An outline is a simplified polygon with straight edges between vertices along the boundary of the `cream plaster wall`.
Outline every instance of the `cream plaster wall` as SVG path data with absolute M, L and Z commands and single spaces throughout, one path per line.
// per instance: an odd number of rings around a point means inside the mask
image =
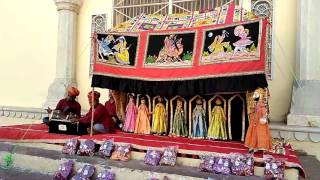
M 1 0 L 0 4 L 0 82 L 1 86 L 0 91 L 0 105 L 9 106 L 34 107 L 41 107 L 45 100 L 47 95 L 47 91 L 49 86 L 53 81 L 55 73 L 55 67 L 57 43 L 57 28 L 58 18 L 56 8 L 52 0 Z
M 108 13 L 108 29 L 111 25 L 112 0 L 84 0 L 81 8 L 79 13 L 78 26 L 78 36 L 76 63 L 76 68 L 77 76 L 76 74 L 77 79 L 78 87 L 81 93 L 78 99 L 84 110 L 85 109 L 90 109 L 87 101 L 87 94 L 91 89 L 91 80 L 89 76 L 90 57 L 91 37 L 91 16 L 95 14 L 103 14 Z M 96 90 L 102 93 L 100 100 L 103 104 L 107 99 L 107 89 L 102 89 L 96 88 Z
M 297 0 L 274 0 L 275 8 L 274 18 L 275 24 L 274 23 L 273 45 L 274 59 L 273 69 L 274 77 L 272 81 L 269 81 L 270 93 L 271 96 L 270 101 L 270 113 L 271 121 L 281 121 L 285 120 L 288 113 L 290 109 L 291 95 L 292 91 L 292 86 L 295 70 L 296 47 L 297 9 Z

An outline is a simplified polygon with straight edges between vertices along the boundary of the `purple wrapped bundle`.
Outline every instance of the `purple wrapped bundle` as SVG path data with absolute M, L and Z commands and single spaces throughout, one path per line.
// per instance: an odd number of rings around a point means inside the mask
M 83 156 L 93 156 L 95 151 L 95 145 L 96 143 L 92 140 L 85 140 L 85 141 L 81 143 L 78 153 L 78 155 Z
M 177 156 L 177 148 L 175 147 L 166 147 L 163 153 L 163 156 L 161 157 L 160 164 L 163 165 L 167 165 L 174 166 L 176 164 Z
M 130 144 L 128 145 L 117 145 L 114 152 L 112 154 L 110 158 L 110 159 L 114 160 L 127 161 L 131 158 L 131 146 Z
M 67 180 L 73 169 L 74 163 L 72 160 L 68 160 L 59 165 L 59 167 L 57 171 L 54 175 L 53 180 Z
M 114 147 L 113 140 L 108 140 L 104 142 L 100 147 L 99 151 L 99 155 L 105 158 L 106 157 L 110 157 L 113 149 Z
M 215 163 L 215 157 L 213 156 L 207 156 L 203 158 L 203 162 L 200 165 L 200 170 L 206 172 L 214 172 L 213 167 L 213 166 Z
M 232 158 L 231 159 L 231 170 L 232 174 L 240 176 L 244 176 L 245 174 L 244 170 L 246 165 L 246 161 L 244 157 L 241 155 L 237 155 L 239 156 L 236 156 Z
M 225 157 L 216 157 L 215 160 L 215 164 L 213 165 L 213 169 L 215 173 L 220 174 L 229 175 L 231 174 L 230 165 L 230 159 Z
M 267 159 L 265 162 L 265 168 L 264 175 L 266 179 L 272 179 L 283 180 L 284 178 L 285 163 L 283 161 L 279 160 L 271 159 Z
M 104 170 L 98 174 L 98 175 L 96 179 L 99 180 L 115 180 L 115 176 L 114 172 L 110 169 L 106 169 Z
M 245 156 L 245 161 L 244 172 L 244 176 L 253 176 L 254 174 L 254 161 L 253 154 L 248 154 L 246 155 Z
M 79 143 L 80 144 L 78 140 L 79 139 L 69 139 L 65 144 L 62 150 L 63 153 L 65 154 L 74 155 L 76 154 L 79 147 Z
M 93 175 L 95 171 L 95 167 L 93 165 L 87 164 L 85 165 L 77 171 L 77 174 L 72 178 L 76 180 L 85 179 L 90 179 L 92 175 Z
M 162 152 L 161 151 L 153 150 L 148 150 L 144 158 L 144 163 L 148 165 L 155 166 L 159 165 L 159 163 L 161 159 Z

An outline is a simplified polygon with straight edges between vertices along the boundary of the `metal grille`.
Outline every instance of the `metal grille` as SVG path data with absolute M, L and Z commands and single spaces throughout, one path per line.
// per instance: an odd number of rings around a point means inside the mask
M 143 13 L 148 14 L 161 14 L 163 15 L 175 13 L 183 13 L 202 10 L 208 10 L 213 9 L 222 5 L 229 2 L 231 0 L 113 0 L 113 25 L 130 20 L 132 18 Z M 235 4 L 239 4 L 239 0 L 235 0 Z

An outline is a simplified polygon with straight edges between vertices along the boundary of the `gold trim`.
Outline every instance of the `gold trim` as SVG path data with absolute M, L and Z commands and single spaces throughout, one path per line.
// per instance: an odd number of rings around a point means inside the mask
M 233 100 L 237 97 L 239 97 L 241 99 L 243 107 L 242 108 L 242 130 L 241 141 L 244 141 L 245 127 L 245 100 L 239 95 L 241 94 L 235 94 L 235 95 L 231 97 L 228 101 L 228 127 L 229 139 L 232 140 L 231 125 L 231 108 L 232 110 L 231 101 Z
M 192 137 L 192 120 L 193 122 L 192 115 L 192 101 L 193 101 L 198 98 L 201 98 L 203 102 L 203 107 L 206 114 L 206 100 L 202 97 L 199 95 L 195 95 L 194 97 L 189 100 L 189 137 Z M 202 137 L 201 139 L 203 139 Z
M 178 95 L 176 95 L 176 96 L 170 99 L 170 129 L 169 134 L 172 134 L 173 122 L 173 118 L 174 114 L 173 109 L 173 101 L 174 101 L 179 98 L 181 98 L 183 100 L 184 104 L 184 109 L 185 119 L 187 116 L 187 101 L 182 97 Z
M 192 68 L 194 64 L 195 55 L 196 47 L 197 42 L 198 34 L 197 30 L 188 30 L 184 31 L 178 31 L 160 32 L 147 33 L 146 46 L 144 52 L 142 68 L 156 68 L 160 69 L 175 68 Z M 181 66 L 182 65 L 176 66 L 164 66 L 160 64 L 158 65 L 149 65 L 145 64 L 146 59 L 148 54 L 147 54 L 149 46 L 149 40 L 150 36 L 155 35 L 166 35 L 177 34 L 175 35 L 184 34 L 188 34 L 190 33 L 194 33 L 193 49 L 192 52 L 193 53 L 191 62 L 190 64 Z
M 254 20 L 250 21 L 242 22 L 230 24 L 223 26 L 216 27 L 206 28 L 203 29 L 203 39 L 200 54 L 199 61 L 199 66 L 211 64 L 228 63 L 236 62 L 251 61 L 256 61 L 260 60 L 261 56 L 261 46 L 262 28 L 263 24 L 262 20 Z M 258 50 L 257 54 L 258 54 L 256 57 L 250 58 L 232 59 L 226 59 L 226 58 L 223 60 L 215 60 L 211 62 L 203 62 L 202 59 L 203 53 L 206 37 L 206 33 L 209 31 L 222 29 L 234 26 L 243 25 L 248 24 L 255 23 L 258 22 L 259 22 L 259 26 L 258 43 L 257 50 Z
M 231 73 L 216 75 L 205 75 L 194 77 L 175 78 L 165 77 L 167 78 L 144 78 L 140 76 L 130 76 L 122 75 L 115 73 L 106 73 L 94 72 L 93 75 L 98 75 L 114 77 L 116 76 L 116 78 L 132 79 L 136 80 L 153 81 L 170 81 L 177 80 L 175 81 L 188 80 L 195 80 L 209 78 L 227 77 L 236 76 L 261 74 L 265 74 L 265 73 L 264 69 L 263 71 L 257 71 L 245 72 L 235 73 Z
M 136 56 L 135 54 L 134 64 L 132 65 L 121 65 L 108 63 L 104 63 L 100 61 L 99 54 L 99 44 L 97 44 L 96 48 L 97 53 L 96 54 L 96 62 L 94 62 L 92 63 L 99 64 L 114 67 L 118 67 L 132 69 L 137 67 L 138 62 L 138 55 L 140 50 L 139 47 L 140 42 L 141 38 L 141 33 L 134 32 L 124 33 L 126 32 L 112 33 L 106 32 L 108 33 L 96 33 L 96 44 L 98 41 L 98 34 L 107 35 L 112 34 L 110 35 L 115 35 L 137 37 Z

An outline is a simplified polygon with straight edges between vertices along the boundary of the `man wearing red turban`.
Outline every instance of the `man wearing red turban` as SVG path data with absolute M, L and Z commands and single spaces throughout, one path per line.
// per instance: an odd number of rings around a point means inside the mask
M 76 115 L 78 117 L 80 117 L 81 113 L 81 105 L 75 100 L 78 95 L 80 94 L 79 90 L 75 87 L 69 87 L 67 90 L 67 96 L 59 101 L 57 105 L 56 106 L 55 110 L 59 110 L 61 112 L 66 115 L 70 113 L 72 113 Z M 46 117 L 44 119 L 43 117 L 43 122 L 48 125 L 49 123 L 49 119 L 50 118 Z M 49 106 L 47 110 L 49 114 L 50 113 L 52 112 L 52 108 L 51 110 Z
M 105 106 L 100 103 L 99 104 L 100 93 L 96 91 L 92 92 L 91 90 L 88 94 L 88 100 L 90 105 L 90 109 L 88 113 L 83 117 L 79 119 L 79 127 L 80 131 L 83 131 L 84 127 L 86 127 L 89 133 L 91 123 L 92 115 L 92 107 L 94 107 L 93 127 L 93 133 L 105 133 L 112 132 L 114 129 L 115 125 L 112 119 L 112 116 L 106 111 Z M 80 132 L 80 134 L 84 133 L 84 132 Z

